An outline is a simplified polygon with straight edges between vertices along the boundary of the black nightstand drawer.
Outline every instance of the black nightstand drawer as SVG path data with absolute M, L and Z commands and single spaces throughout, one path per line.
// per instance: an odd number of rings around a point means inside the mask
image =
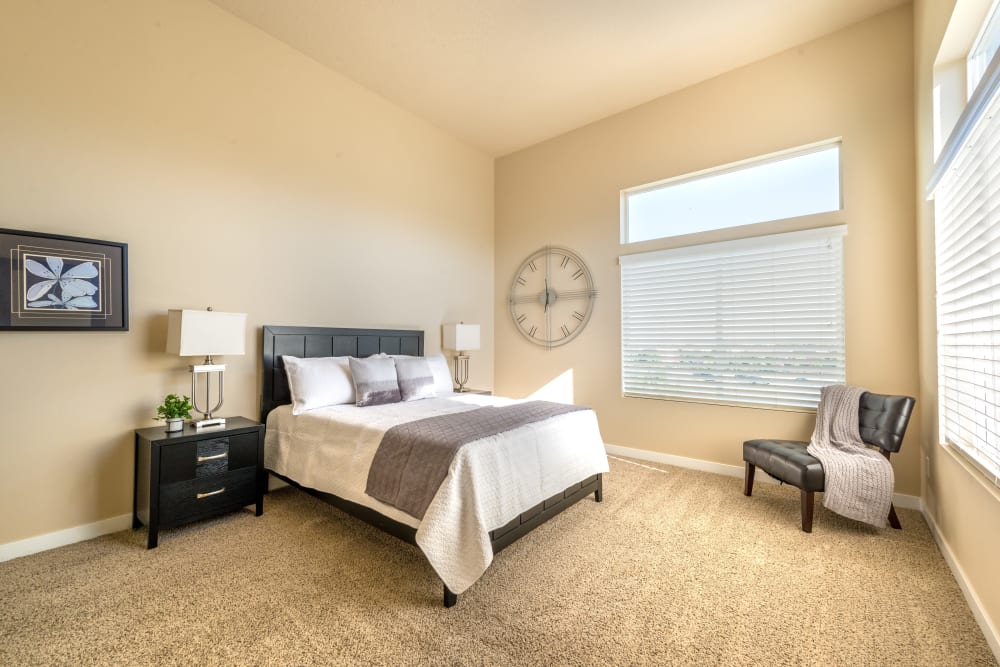
M 173 444 L 160 450 L 161 459 L 160 464 L 160 483 L 167 484 L 218 474 L 228 470 L 229 437 L 216 437 L 193 441 Z
M 162 525 L 171 525 L 195 520 L 213 515 L 225 509 L 232 509 L 256 503 L 256 472 L 254 468 L 247 467 L 236 471 L 212 477 L 189 480 L 163 486 L 160 492 L 160 520 Z
M 161 449 L 161 483 L 166 484 L 210 476 L 250 466 L 255 466 L 257 462 L 258 433 L 247 433 L 224 437 L 217 437 L 173 445 Z
M 229 468 L 228 462 L 230 446 L 230 438 L 222 437 L 198 441 L 196 444 L 195 470 L 194 477 L 199 478 L 207 477 L 226 472 Z

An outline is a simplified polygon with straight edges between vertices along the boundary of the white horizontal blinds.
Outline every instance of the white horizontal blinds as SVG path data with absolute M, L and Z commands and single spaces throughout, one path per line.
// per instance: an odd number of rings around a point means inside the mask
M 621 257 L 622 301 L 623 390 L 626 395 L 729 403 L 814 408 L 818 403 L 820 387 L 845 381 L 843 281 L 843 226 L 625 256 Z
M 1000 396 L 1000 116 L 1000 94 L 994 92 L 934 192 L 936 228 L 939 394 L 941 430 L 945 441 L 966 451 L 980 464 L 996 483 L 1000 483 L 1000 443 L 998 439 L 998 400 Z

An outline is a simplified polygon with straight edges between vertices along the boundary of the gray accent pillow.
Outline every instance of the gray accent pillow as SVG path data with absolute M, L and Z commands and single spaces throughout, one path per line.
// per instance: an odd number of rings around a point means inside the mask
M 454 393 L 453 381 L 451 371 L 446 360 L 442 354 L 439 353 L 423 357 L 428 363 L 435 381 L 436 396 L 442 396 Z M 403 359 L 416 358 L 410 355 L 389 355 L 396 359 Z
M 410 357 L 402 358 L 398 357 L 394 359 L 400 392 L 403 401 L 409 401 L 437 397 L 437 390 L 435 384 L 435 380 L 430 364 L 427 359 L 420 357 Z
M 350 357 L 349 363 L 354 382 L 356 397 L 356 405 L 360 407 L 400 402 L 401 396 L 394 361 L 390 358 L 371 357 L 364 359 Z

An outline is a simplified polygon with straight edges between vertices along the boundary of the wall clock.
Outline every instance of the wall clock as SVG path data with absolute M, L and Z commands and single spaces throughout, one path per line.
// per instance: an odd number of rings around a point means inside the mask
M 566 248 L 554 246 L 547 246 L 530 255 L 516 272 L 509 292 L 509 307 L 511 316 L 518 331 L 533 343 L 549 348 L 564 345 L 580 334 L 590 319 L 597 293 L 590 270 L 578 254 Z

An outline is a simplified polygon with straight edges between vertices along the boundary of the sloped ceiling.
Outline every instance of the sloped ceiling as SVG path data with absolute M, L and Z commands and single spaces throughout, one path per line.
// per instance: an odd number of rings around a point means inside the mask
M 336 71 L 492 155 L 506 154 L 818 37 L 900 5 L 906 0 L 284 0 L 212 0 L 215 4 Z

